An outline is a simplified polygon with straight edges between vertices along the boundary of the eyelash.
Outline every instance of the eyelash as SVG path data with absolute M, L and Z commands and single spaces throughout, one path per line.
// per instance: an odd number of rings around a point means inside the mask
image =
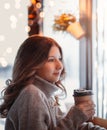
M 52 62 L 56 60 L 55 58 L 51 58 L 53 59 L 48 59 L 48 62 Z M 62 61 L 62 58 L 59 58 L 59 61 Z
M 60 61 L 62 61 L 62 58 L 59 58 Z

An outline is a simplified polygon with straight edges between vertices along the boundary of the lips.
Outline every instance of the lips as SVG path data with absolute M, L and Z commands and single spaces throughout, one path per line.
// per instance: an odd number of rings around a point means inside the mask
M 57 73 L 53 73 L 55 74 L 53 75 L 60 76 L 60 72 L 55 72 Z

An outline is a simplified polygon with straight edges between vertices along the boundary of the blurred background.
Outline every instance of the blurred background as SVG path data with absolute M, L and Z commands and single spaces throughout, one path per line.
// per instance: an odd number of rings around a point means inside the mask
M 94 95 L 94 99 L 96 106 L 96 115 L 103 118 L 107 118 L 107 95 L 106 97 L 107 87 L 106 88 L 107 80 L 107 38 L 106 39 L 107 32 L 107 7 L 106 9 L 107 1 L 105 0 L 22 0 L 24 1 L 18 0 L 1 0 L 0 3 L 0 93 L 5 87 L 5 82 L 7 79 L 11 79 L 12 68 L 17 51 L 18 48 L 25 39 L 30 35 L 35 34 L 49 36 L 55 39 L 61 46 L 63 50 L 64 56 L 65 66 L 67 74 L 66 78 L 63 82 L 67 90 L 68 97 L 63 102 L 68 106 L 74 103 L 73 96 L 73 90 L 75 89 L 82 88 L 89 89 L 93 90 Z M 64 25 L 63 20 L 67 20 L 70 18 L 65 14 L 70 14 L 71 21 L 65 22 L 67 23 L 67 27 L 73 23 L 78 22 L 81 26 L 83 32 L 81 32 L 80 37 L 76 37 L 80 31 L 78 27 L 74 25 L 71 30 L 73 29 L 73 32 L 69 33 L 65 27 L 63 30 L 58 25 Z M 5 119 L 0 119 L 0 130 L 4 129 Z M 67 111 L 65 107 L 62 107 L 63 111 Z M 76 36 L 73 36 L 75 32 Z

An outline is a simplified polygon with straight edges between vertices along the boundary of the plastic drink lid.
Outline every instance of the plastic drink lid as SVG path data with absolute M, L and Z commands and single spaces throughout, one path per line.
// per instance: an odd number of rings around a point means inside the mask
M 73 96 L 78 97 L 80 96 L 93 95 L 93 94 L 92 90 L 80 89 L 76 89 L 75 91 L 74 89 L 74 93 Z

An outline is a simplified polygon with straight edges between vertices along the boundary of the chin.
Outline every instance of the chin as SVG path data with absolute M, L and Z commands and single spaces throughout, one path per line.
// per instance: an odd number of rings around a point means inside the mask
M 54 80 L 54 84 L 55 83 L 59 81 L 59 77 L 58 79 Z
M 51 80 L 48 82 L 55 83 L 60 80 Z
M 52 83 L 57 83 L 55 82 L 59 81 L 59 77 L 57 78 L 55 77 L 49 80 L 48 81 Z

